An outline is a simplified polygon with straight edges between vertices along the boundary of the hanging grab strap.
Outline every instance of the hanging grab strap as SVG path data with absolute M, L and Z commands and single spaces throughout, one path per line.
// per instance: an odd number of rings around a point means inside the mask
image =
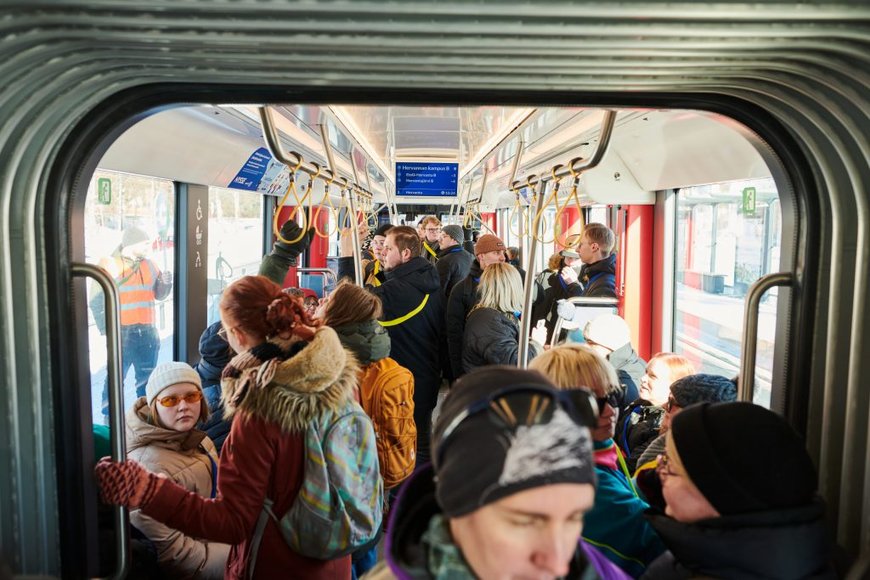
M 429 294 L 426 294 L 418 307 L 403 316 L 387 321 L 378 321 L 382 327 L 389 327 L 398 325 L 410 319 L 422 311 L 428 302 Z

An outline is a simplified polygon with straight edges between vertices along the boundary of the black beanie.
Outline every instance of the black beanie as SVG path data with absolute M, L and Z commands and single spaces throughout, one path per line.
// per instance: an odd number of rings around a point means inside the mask
M 813 502 L 817 488 L 817 478 L 815 469 L 802 440 L 786 421 L 775 413 L 751 403 L 732 402 L 726 403 L 695 405 L 678 413 L 673 419 L 671 430 L 675 448 L 689 477 L 706 499 L 723 515 L 730 515 L 803 506 Z
M 590 426 L 582 425 L 559 405 L 550 408 L 555 409 L 547 424 L 526 425 L 521 420 L 529 413 L 517 412 L 519 421 L 510 426 L 490 409 L 463 417 L 471 407 L 485 401 L 495 391 L 507 392 L 534 389 L 557 395 L 556 387 L 539 372 L 504 366 L 489 366 L 470 372 L 455 383 L 445 401 L 433 429 L 432 446 L 438 503 L 447 517 L 458 517 L 472 512 L 488 504 L 521 491 L 547 485 L 562 483 L 595 483 Z
M 388 231 L 394 226 L 388 223 L 386 223 L 381 225 L 374 231 L 373 236 L 386 236 Z

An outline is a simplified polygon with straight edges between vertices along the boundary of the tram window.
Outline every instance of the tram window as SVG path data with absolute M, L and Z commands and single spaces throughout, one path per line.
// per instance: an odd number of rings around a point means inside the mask
M 710 372 L 732 377 L 738 373 L 744 312 L 744 297 L 750 285 L 763 275 L 778 270 L 781 230 L 780 207 L 776 188 L 772 178 L 720 183 L 682 189 L 677 194 L 677 224 L 674 351 L 689 357 L 700 372 Z M 776 324 L 776 291 L 765 293 L 760 309 L 754 402 L 769 407 Z M 748 199 L 743 191 L 754 188 L 753 199 Z
M 91 180 L 85 205 L 85 249 L 87 262 L 102 266 L 114 276 L 121 291 L 121 344 L 124 369 L 124 407 L 128 407 L 138 396 L 144 394 L 145 384 L 154 366 L 173 359 L 174 309 L 172 286 L 174 282 L 175 204 L 174 183 L 168 180 L 98 169 Z M 102 305 L 102 292 L 91 282 L 89 293 L 89 340 L 92 412 L 95 422 L 105 422 L 107 363 L 104 333 L 105 316 Z
M 207 304 L 209 325 L 219 320 L 218 307 L 221 293 L 231 282 L 245 275 L 257 274 L 263 255 L 263 196 L 255 192 L 209 187 L 208 292 Z

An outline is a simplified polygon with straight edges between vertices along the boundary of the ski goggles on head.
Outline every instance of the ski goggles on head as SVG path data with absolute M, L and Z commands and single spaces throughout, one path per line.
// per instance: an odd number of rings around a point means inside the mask
M 563 409 L 577 424 L 591 429 L 596 426 L 599 414 L 599 405 L 590 391 L 583 387 L 559 390 L 540 385 L 529 384 L 527 385 L 515 385 L 494 391 L 487 396 L 471 404 L 453 418 L 443 431 L 435 451 L 435 456 L 440 465 L 443 452 L 451 437 L 462 423 L 468 418 L 485 412 L 489 413 L 492 420 L 503 427 L 514 429 L 521 426 L 545 425 L 551 421 L 557 408 Z

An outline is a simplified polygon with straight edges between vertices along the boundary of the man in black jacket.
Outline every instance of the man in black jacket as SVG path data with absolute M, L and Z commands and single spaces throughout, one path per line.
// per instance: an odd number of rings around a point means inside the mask
M 583 290 L 580 296 L 617 298 L 615 277 L 616 255 L 612 253 L 615 242 L 615 237 L 613 231 L 603 224 L 597 223 L 586 224 L 577 252 L 584 264 L 580 271 L 578 278 Z
M 436 265 L 445 299 L 449 296 L 453 287 L 467 276 L 474 258 L 471 254 L 463 249 L 462 245 L 465 240 L 462 227 L 458 225 L 448 225 L 443 227 L 439 243 L 438 260 Z
M 414 396 L 414 416 L 418 434 L 417 462 L 421 465 L 429 460 L 429 444 L 432 412 L 436 403 L 441 380 L 441 348 L 444 307 L 439 278 L 434 266 L 420 256 L 422 242 L 413 227 L 397 226 L 388 231 L 382 254 L 382 260 L 386 275 L 384 284 L 367 288 L 382 300 L 384 314 L 381 323 L 388 331 L 392 345 L 391 357 L 412 372 L 415 381 Z

